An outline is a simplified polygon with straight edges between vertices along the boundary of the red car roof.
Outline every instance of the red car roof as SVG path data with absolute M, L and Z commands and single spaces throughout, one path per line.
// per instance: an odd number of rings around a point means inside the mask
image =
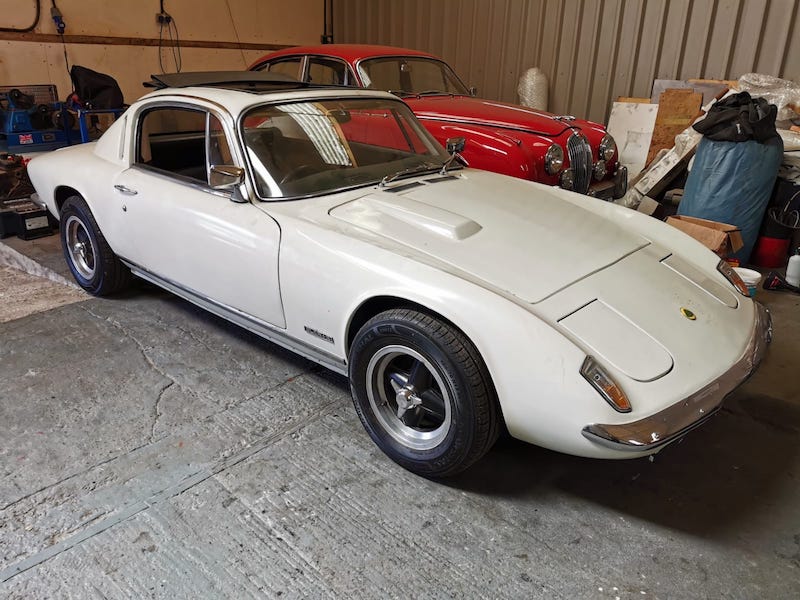
M 273 52 L 261 57 L 249 67 L 251 69 L 265 60 L 287 55 L 310 54 L 342 58 L 352 64 L 362 59 L 383 56 L 421 56 L 441 60 L 436 56 L 429 53 L 411 49 L 380 45 L 358 44 L 324 44 L 320 45 L 298 46 L 288 48 Z

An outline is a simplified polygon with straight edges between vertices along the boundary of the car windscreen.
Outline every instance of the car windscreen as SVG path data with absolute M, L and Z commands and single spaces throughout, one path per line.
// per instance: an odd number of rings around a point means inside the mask
M 444 151 L 419 123 L 404 103 L 390 99 L 349 98 L 345 99 L 325 99 L 258 106 L 245 113 L 239 124 L 257 194 L 264 199 L 315 195 L 379 182 L 383 179 L 438 169 L 448 158 Z
M 379 57 L 365 60 L 358 64 L 364 87 L 388 91 L 402 95 L 407 94 L 433 94 L 437 93 L 463 95 L 470 95 L 468 90 L 446 63 L 438 60 L 421 57 Z

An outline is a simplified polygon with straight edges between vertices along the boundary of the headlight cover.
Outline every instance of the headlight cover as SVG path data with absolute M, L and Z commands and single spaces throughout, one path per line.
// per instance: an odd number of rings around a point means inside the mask
M 562 172 L 560 180 L 561 186 L 563 189 L 571 191 L 574 190 L 574 171 L 570 168 Z
M 557 175 L 563 169 L 564 157 L 563 149 L 557 144 L 551 144 L 546 153 L 544 159 L 544 163 L 545 171 L 550 175 Z
M 627 397 L 622 390 L 602 368 L 592 356 L 587 356 L 581 368 L 580 373 L 600 394 L 616 411 L 623 413 L 631 412 L 632 407 Z
M 731 265 L 726 260 L 720 260 L 717 266 L 717 269 L 743 296 L 750 297 L 749 291 L 745 283 Z
M 600 181 L 607 175 L 606 163 L 604 160 L 600 160 L 593 166 L 593 175 L 596 181 Z
M 617 148 L 614 138 L 609 134 L 605 134 L 600 143 L 599 148 L 599 158 L 606 161 L 611 160 L 616 152 Z

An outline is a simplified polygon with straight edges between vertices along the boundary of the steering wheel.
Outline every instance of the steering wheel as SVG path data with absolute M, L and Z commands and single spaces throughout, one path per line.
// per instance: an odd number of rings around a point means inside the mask
M 319 168 L 309 164 L 301 164 L 291 169 L 286 173 L 284 175 L 280 181 L 280 185 L 309 175 L 316 174 L 319 170 Z

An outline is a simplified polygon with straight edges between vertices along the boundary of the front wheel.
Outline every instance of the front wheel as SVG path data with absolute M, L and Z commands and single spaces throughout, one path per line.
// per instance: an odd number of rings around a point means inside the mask
M 499 412 L 493 386 L 487 370 L 474 345 L 455 327 L 436 318 L 414 310 L 396 309 L 381 313 L 366 323 L 357 334 L 350 352 L 350 382 L 356 410 L 365 428 L 375 443 L 393 460 L 408 470 L 427 477 L 447 477 L 464 470 L 484 455 L 496 441 L 499 429 Z

